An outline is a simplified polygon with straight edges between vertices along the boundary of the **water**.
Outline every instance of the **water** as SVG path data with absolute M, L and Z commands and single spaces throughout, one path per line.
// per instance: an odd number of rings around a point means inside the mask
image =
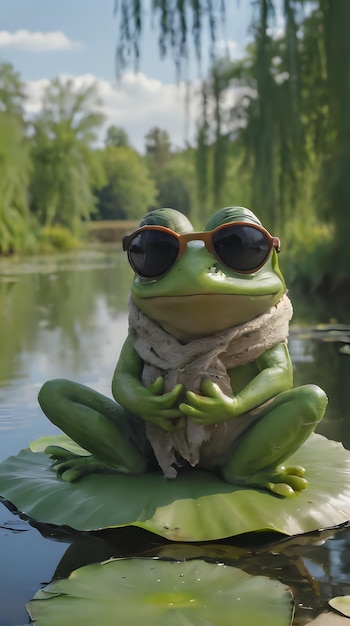
M 39 436 L 58 432 L 42 414 L 35 398 L 44 380 L 62 376 L 91 386 L 110 396 L 110 384 L 114 368 L 127 331 L 127 299 L 132 275 L 121 252 L 105 248 L 36 260 L 0 261 L 0 461 L 17 452 Z M 197 556 L 213 559 L 220 558 L 251 573 L 265 573 L 291 586 L 297 599 L 295 624 L 304 624 L 326 608 L 326 601 L 335 595 L 350 594 L 350 528 L 327 536 L 299 538 L 276 546 L 266 542 L 247 551 L 246 546 L 225 540 L 205 546 L 177 546 L 142 532 L 125 530 L 92 535 L 76 535 L 35 528 L 10 512 L 4 505 L 0 504 L 0 626 L 13 626 L 28 623 L 25 605 L 42 585 L 56 576 L 63 576 L 81 565 L 115 556 L 143 554 L 157 554 L 178 558 Z M 329 409 L 318 431 L 325 435 L 341 441 L 350 449 L 350 355 L 340 352 L 341 344 L 300 337 L 299 333 L 291 332 L 290 348 L 295 368 L 295 384 L 316 383 L 325 389 L 330 398 Z M 294 299 L 291 293 L 295 310 L 295 321 L 299 324 L 329 321 L 332 312 L 308 307 Z

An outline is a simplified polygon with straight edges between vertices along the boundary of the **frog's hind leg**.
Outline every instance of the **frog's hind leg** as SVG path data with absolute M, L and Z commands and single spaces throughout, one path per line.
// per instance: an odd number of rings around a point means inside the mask
M 89 472 L 88 465 L 90 461 L 92 471 L 96 471 L 98 467 L 104 468 L 109 467 L 122 472 L 133 474 L 145 473 L 147 464 L 143 456 L 128 434 L 128 421 L 124 411 L 116 402 L 86 386 L 64 379 L 48 380 L 41 388 L 38 398 L 42 409 L 50 421 L 61 429 L 72 439 L 82 447 L 91 453 L 92 457 L 71 460 L 71 467 L 81 465 L 81 474 Z
M 263 487 L 281 496 L 287 496 L 306 488 L 307 482 L 304 476 L 305 470 L 301 467 L 286 467 L 282 464 L 299 449 L 312 433 L 323 416 L 327 405 L 327 396 L 317 385 L 305 385 L 279 394 L 262 412 L 259 419 L 243 434 L 230 452 L 222 468 L 222 474 L 227 482 Z

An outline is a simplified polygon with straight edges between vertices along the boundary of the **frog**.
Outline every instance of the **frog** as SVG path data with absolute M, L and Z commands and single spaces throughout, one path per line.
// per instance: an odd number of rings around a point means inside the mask
M 295 496 L 308 486 L 306 468 L 287 462 L 312 434 L 325 413 L 328 399 L 324 391 L 314 383 L 293 387 L 293 369 L 287 341 L 292 309 L 278 259 L 280 239 L 271 236 L 251 210 L 240 206 L 230 206 L 219 210 L 210 217 L 203 231 L 195 231 L 189 219 L 179 211 L 169 208 L 156 209 L 146 214 L 135 231 L 124 237 L 123 246 L 134 273 L 129 302 L 129 330 L 113 374 L 111 398 L 75 381 L 60 379 L 46 381 L 39 392 L 39 404 L 49 420 L 86 451 L 84 456 L 71 453 L 59 446 L 48 446 L 46 451 L 52 459 L 58 475 L 64 480 L 75 481 L 92 472 L 121 473 L 131 476 L 163 471 L 166 480 L 176 479 L 178 472 L 201 471 L 214 473 L 227 483 L 243 488 L 266 490 L 275 496 L 285 498 Z

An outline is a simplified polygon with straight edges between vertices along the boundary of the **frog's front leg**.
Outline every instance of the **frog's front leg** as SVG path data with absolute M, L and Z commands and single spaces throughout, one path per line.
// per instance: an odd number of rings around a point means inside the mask
M 67 480 L 74 480 L 87 473 L 99 471 L 115 471 L 137 475 L 146 471 L 147 463 L 128 433 L 128 420 L 125 412 L 116 402 L 86 386 L 65 379 L 57 379 L 45 382 L 39 393 L 39 402 L 42 409 L 51 422 L 57 426 L 82 447 L 91 453 L 91 457 L 75 457 L 70 454 L 61 456 L 59 450 L 49 448 L 48 452 L 58 460 L 57 469 Z
M 280 393 L 262 412 L 259 418 L 247 432 L 243 434 L 230 452 L 222 467 L 222 474 L 227 482 L 262 487 L 282 496 L 289 496 L 306 488 L 307 482 L 304 476 L 305 469 L 301 467 L 289 467 L 284 465 L 285 461 L 296 452 L 312 433 L 323 416 L 327 405 L 327 396 L 317 385 L 306 385 Z

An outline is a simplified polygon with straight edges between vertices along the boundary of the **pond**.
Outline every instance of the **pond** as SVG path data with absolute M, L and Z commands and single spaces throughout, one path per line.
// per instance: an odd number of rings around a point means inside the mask
M 56 257 L 22 260 L 2 260 L 0 264 L 0 461 L 26 447 L 29 442 L 45 434 L 54 434 L 59 431 L 43 416 L 37 402 L 37 394 L 44 380 L 58 377 L 76 380 L 110 396 L 110 384 L 114 368 L 127 332 L 127 301 L 132 275 L 121 252 L 107 247 L 76 252 Z M 265 542 L 246 548 L 245 544 L 227 540 L 199 546 L 178 546 L 142 531 L 124 529 L 89 535 L 35 528 L 0 504 L 0 535 L 1 557 L 0 580 L 0 626 L 20 625 L 30 621 L 24 606 L 43 585 L 58 576 L 64 576 L 80 566 L 114 557 L 143 554 L 180 558 L 201 556 L 213 560 L 220 559 L 251 574 L 265 574 L 292 587 L 297 603 L 294 624 L 305 624 L 327 608 L 327 600 L 336 595 L 350 594 L 350 527 L 319 537 L 301 537 L 274 545 Z M 302 332 L 300 328 L 331 320 L 336 315 L 339 322 L 349 323 L 347 319 L 329 309 L 300 301 L 291 294 L 295 312 L 289 345 L 295 370 L 295 384 L 317 383 L 326 391 L 330 399 L 326 415 L 317 432 L 340 441 L 350 450 L 350 357 L 339 342 L 321 340 Z

